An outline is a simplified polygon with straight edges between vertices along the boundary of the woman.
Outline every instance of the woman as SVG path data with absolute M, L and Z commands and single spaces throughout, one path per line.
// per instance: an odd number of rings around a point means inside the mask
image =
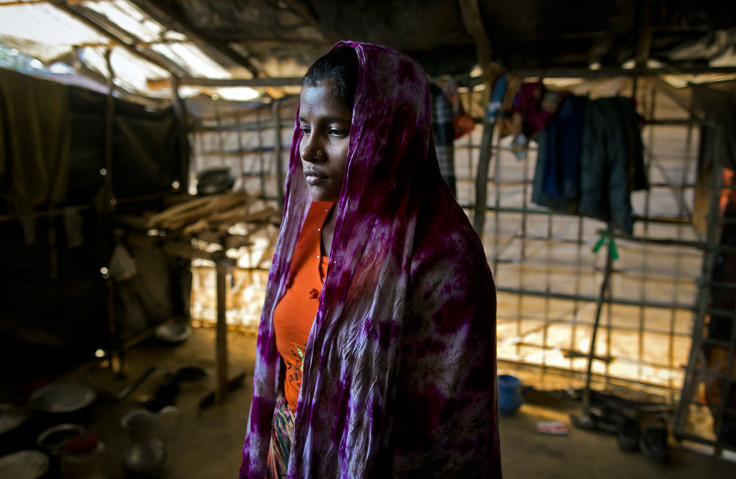
M 480 241 L 440 175 L 432 138 L 428 84 L 422 69 L 406 55 L 383 46 L 342 41 L 309 69 L 304 79 L 291 151 L 284 213 L 259 330 L 253 394 L 240 477 L 259 478 L 288 472 L 288 477 L 501 477 L 497 422 L 495 324 L 495 287 Z M 289 317 L 311 315 L 310 307 L 316 312 L 300 327 L 307 334 L 304 349 L 299 348 L 293 323 L 304 323 Z M 310 283 L 324 286 L 307 289 Z

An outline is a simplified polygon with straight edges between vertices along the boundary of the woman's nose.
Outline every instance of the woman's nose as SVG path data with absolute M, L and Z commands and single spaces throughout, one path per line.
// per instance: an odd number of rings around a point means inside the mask
M 323 160 L 325 156 L 324 150 L 319 142 L 314 140 L 313 138 L 307 139 L 303 137 L 302 142 L 301 155 L 302 159 L 306 161 L 315 162 Z

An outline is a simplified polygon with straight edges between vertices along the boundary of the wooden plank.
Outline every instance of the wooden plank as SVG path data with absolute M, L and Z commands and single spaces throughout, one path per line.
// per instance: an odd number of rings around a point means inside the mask
M 215 344 L 216 354 L 217 376 L 216 381 L 215 400 L 216 404 L 223 404 L 228 388 L 228 362 L 227 339 L 226 307 L 227 289 L 227 274 L 230 261 L 225 258 L 221 258 L 215 261 L 216 269 L 216 294 L 217 306 L 216 339 Z
M 494 124 L 486 123 L 484 126 L 476 178 L 476 194 L 473 225 L 477 233 L 482 239 L 485 223 L 488 181 L 488 175 L 492 153 L 492 144 Z

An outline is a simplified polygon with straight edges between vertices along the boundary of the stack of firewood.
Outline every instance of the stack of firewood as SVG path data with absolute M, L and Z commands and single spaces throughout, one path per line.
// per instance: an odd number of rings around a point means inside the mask
M 147 227 L 171 232 L 177 232 L 187 236 L 195 236 L 201 239 L 221 239 L 231 227 L 237 224 L 245 224 L 249 226 L 247 236 L 259 229 L 278 220 L 281 212 L 272 207 L 264 206 L 261 202 L 244 192 L 232 192 L 222 194 L 188 199 L 172 206 L 161 212 L 150 217 L 147 223 Z

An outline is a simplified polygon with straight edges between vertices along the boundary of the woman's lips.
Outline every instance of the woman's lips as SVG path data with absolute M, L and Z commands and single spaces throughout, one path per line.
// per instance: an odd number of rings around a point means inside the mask
M 309 170 L 304 172 L 305 179 L 308 184 L 313 185 L 321 183 L 327 179 L 323 174 L 317 171 Z

